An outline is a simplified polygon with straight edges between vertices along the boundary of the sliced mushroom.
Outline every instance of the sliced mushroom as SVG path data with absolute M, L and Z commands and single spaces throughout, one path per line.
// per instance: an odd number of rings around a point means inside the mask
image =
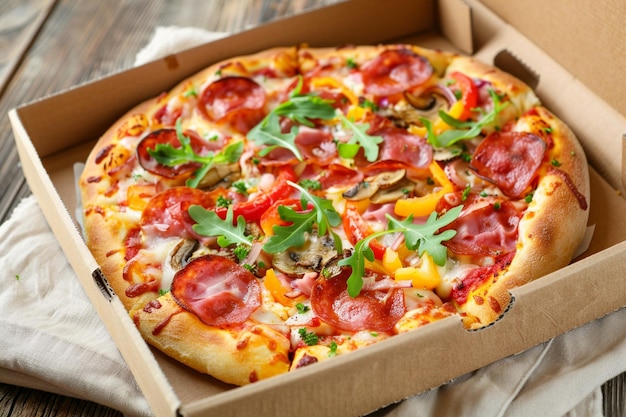
M 454 145 L 443 148 L 433 148 L 434 152 L 433 151 L 433 156 L 434 160 L 439 161 L 448 161 L 454 159 L 458 157 L 462 154 L 463 150 L 461 146 L 457 145 Z
M 342 194 L 343 197 L 347 200 L 358 201 L 370 198 L 380 190 L 383 190 L 394 186 L 404 178 L 406 174 L 406 170 L 404 169 L 385 172 L 367 178 Z
M 322 273 L 325 278 L 329 279 L 334 277 L 338 275 L 342 272 L 343 267 L 339 265 L 339 261 L 345 258 L 350 256 L 353 252 L 351 250 L 345 249 L 342 254 L 338 254 L 327 262 L 323 269 Z
M 199 188 L 209 188 L 214 187 L 220 183 L 224 183 L 228 186 L 239 178 L 240 174 L 240 167 L 238 163 L 234 163 L 230 164 L 217 164 L 208 171 L 199 183 Z
M 370 197 L 370 201 L 375 204 L 382 204 L 394 202 L 413 192 L 417 185 L 412 181 L 404 177 L 403 179 L 391 187 L 380 189 L 373 195 Z
M 194 251 L 198 248 L 199 244 L 198 240 L 192 239 L 182 239 L 176 246 L 172 251 L 170 258 L 170 265 L 173 270 L 176 271 L 183 269 L 190 259 Z
M 403 95 L 407 102 L 415 109 L 425 113 L 432 113 L 436 112 L 441 108 L 448 108 L 457 101 L 457 99 L 452 91 L 447 87 L 439 85 L 434 85 L 416 94 L 411 91 L 405 91 Z
M 285 274 L 292 277 L 298 277 L 310 272 L 320 272 L 328 262 L 337 255 L 337 251 L 333 239 L 327 235 L 321 237 L 315 232 L 310 233 L 303 246 L 299 248 L 294 248 L 275 254 L 273 260 L 273 266 Z

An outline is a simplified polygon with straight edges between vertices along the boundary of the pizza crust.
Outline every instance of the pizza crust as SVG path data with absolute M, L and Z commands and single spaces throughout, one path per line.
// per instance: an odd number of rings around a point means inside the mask
M 227 383 L 235 385 L 243 385 L 286 372 L 292 363 L 289 357 L 290 341 L 286 336 L 263 324 L 246 325 L 230 328 L 218 328 L 205 325 L 194 315 L 182 309 L 169 293 L 148 304 L 132 309 L 129 313 L 143 337 L 147 342 L 178 361 L 198 371 L 215 377 Z
M 483 285 L 470 293 L 466 304 L 460 308 L 470 316 L 464 320 L 469 327 L 479 328 L 492 323 L 498 319 L 509 306 L 511 298 L 510 290 L 525 284 L 568 265 L 585 234 L 589 210 L 581 207 L 581 203 L 573 191 L 560 175 L 550 173 L 549 169 L 543 168 L 544 172 L 540 174 L 540 180 L 534 193 L 533 198 L 518 227 L 519 235 L 516 253 L 510 265 L 503 271 L 496 274 Z M 568 174 L 574 187 L 588 203 L 590 198 L 589 174 L 585 155 L 579 142 L 572 131 L 559 119 L 544 107 L 537 107 L 536 110 L 542 120 L 549 122 L 556 145 L 549 156 L 560 163 L 559 169 Z

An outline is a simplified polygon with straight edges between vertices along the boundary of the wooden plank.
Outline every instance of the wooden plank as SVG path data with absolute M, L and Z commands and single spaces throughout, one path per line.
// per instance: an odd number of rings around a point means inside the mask
M 14 72 L 55 4 L 56 0 L 4 0 L 0 5 L 0 96 Z

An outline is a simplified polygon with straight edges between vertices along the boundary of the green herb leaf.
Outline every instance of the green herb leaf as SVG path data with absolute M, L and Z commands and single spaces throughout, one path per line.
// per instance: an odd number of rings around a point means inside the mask
M 154 149 L 148 149 L 148 153 L 160 164 L 171 167 L 191 162 L 199 163 L 200 167 L 196 170 L 191 178 L 187 180 L 186 185 L 195 189 L 206 174 L 215 164 L 226 163 L 232 163 L 238 161 L 243 151 L 244 145 L 242 141 L 231 143 L 218 153 L 210 153 L 205 156 L 202 156 L 196 153 L 191 146 L 191 140 L 183 134 L 182 128 L 181 119 L 176 120 L 176 131 L 178 140 L 181 144 L 181 148 L 176 148 L 169 144 L 157 144 Z
M 303 314 L 309 311 L 310 309 L 310 307 L 302 303 L 297 303 L 296 305 L 297 311 L 299 314 Z
M 274 234 L 266 242 L 263 247 L 264 251 L 271 254 L 282 252 L 292 247 L 298 248 L 302 246 L 305 242 L 306 233 L 311 233 L 316 214 L 311 211 L 300 213 L 286 206 L 279 206 L 277 210 L 281 219 L 292 223 L 286 226 L 273 226 Z
M 223 220 L 213 211 L 208 210 L 198 205 L 193 205 L 188 209 L 188 213 L 197 224 L 192 226 L 193 230 L 200 235 L 218 237 L 217 242 L 221 247 L 226 247 L 235 244 L 251 246 L 251 239 L 245 235 L 245 230 L 246 222 L 243 216 L 239 215 L 235 226 L 233 223 L 234 214 L 232 206 L 228 208 L 226 216 Z
M 299 181 L 299 185 L 306 189 L 314 191 L 318 191 L 322 189 L 322 187 L 321 182 L 317 180 L 307 179 L 303 179 Z
M 287 101 L 282 103 L 273 110 L 275 114 L 289 118 L 297 122 L 313 128 L 314 124 L 309 119 L 320 119 L 327 120 L 335 118 L 335 109 L 327 101 L 316 95 L 310 94 L 297 96 L 291 98 Z
M 351 255 L 339 261 L 337 265 L 344 266 L 349 266 L 353 269 L 347 281 L 347 290 L 349 295 L 354 298 L 359 295 L 363 285 L 363 281 L 362 279 L 365 274 L 365 260 L 374 261 L 375 257 L 373 252 L 369 245 L 371 240 L 388 233 L 397 232 L 398 230 L 384 230 L 372 234 L 357 242 Z
M 307 328 L 301 328 L 297 331 L 300 337 L 306 345 L 311 346 L 317 345 L 319 342 L 319 337 L 313 332 L 307 332 Z
M 437 265 L 441 266 L 445 265 L 447 258 L 447 248 L 441 243 L 450 239 L 456 235 L 456 230 L 447 230 L 441 233 L 435 233 L 440 229 L 448 225 L 458 217 L 463 207 L 464 206 L 458 206 L 449 210 L 442 216 L 438 218 L 436 212 L 431 213 L 427 220 L 424 224 L 414 224 L 412 215 L 402 221 L 394 218 L 388 214 L 387 215 L 390 225 L 402 230 L 405 236 L 405 243 L 408 249 L 413 250 L 417 250 L 420 256 L 426 251 Z
M 331 357 L 336 356 L 337 352 L 338 345 L 337 344 L 335 341 L 331 341 L 329 348 L 328 357 Z
M 276 107 L 258 124 L 248 132 L 247 137 L 251 140 L 260 145 L 270 145 L 259 153 L 260 156 L 264 156 L 276 147 L 283 147 L 290 150 L 299 160 L 303 159 L 301 153 L 295 144 L 295 139 L 299 130 L 298 126 L 294 126 L 289 133 L 282 133 L 279 116 L 286 117 L 306 126 L 313 127 L 314 125 L 311 119 L 318 119 L 329 120 L 335 118 L 335 110 L 328 100 L 323 99 L 315 94 L 301 94 L 302 78 L 300 77 L 298 84 L 291 94 L 289 99 Z
M 422 117 L 419 119 L 427 130 L 427 139 L 430 144 L 437 148 L 443 148 L 451 146 L 462 140 L 475 138 L 482 132 L 483 128 L 492 125 L 497 121 L 497 115 L 511 103 L 507 102 L 502 103 L 500 96 L 493 90 L 488 90 L 492 99 L 493 107 L 491 111 L 487 113 L 478 121 L 462 121 L 451 116 L 445 112 L 440 110 L 439 115 L 444 122 L 454 128 L 443 132 L 439 135 L 435 134 L 431 121 Z
M 344 126 L 352 130 L 353 134 L 351 138 L 347 143 L 347 145 L 354 144 L 359 144 L 364 150 L 366 158 L 369 162 L 374 162 L 378 157 L 379 149 L 378 145 L 384 140 L 381 136 L 371 136 L 366 133 L 370 126 L 369 123 L 361 124 L 356 124 L 341 113 L 337 112 L 338 117 L 342 122 Z M 343 150 L 344 154 L 349 151 Z M 352 148 L 351 152 L 355 150 Z
M 258 124 L 248 132 L 247 137 L 259 145 L 270 145 L 258 151 L 260 156 L 265 156 L 274 149 L 278 147 L 282 147 L 291 151 L 299 161 L 303 159 L 302 154 L 295 144 L 295 140 L 298 130 L 298 126 L 293 126 L 289 133 L 282 133 L 278 115 L 271 111 L 262 122 Z
M 301 212 L 285 206 L 279 206 L 277 210 L 281 219 L 292 224 L 285 226 L 274 225 L 273 229 L 275 234 L 268 239 L 263 248 L 267 253 L 276 253 L 284 251 L 292 247 L 301 247 L 305 242 L 305 233 L 310 233 L 313 229 L 313 225 L 317 224 L 317 231 L 320 236 L 331 233 L 338 251 L 342 250 L 341 238 L 331 228 L 341 225 L 341 217 L 334 208 L 330 200 L 318 197 L 310 193 L 305 189 L 298 185 L 288 181 L 289 185 L 299 190 L 301 194 L 300 202 L 302 207 L 306 207 L 307 211 Z

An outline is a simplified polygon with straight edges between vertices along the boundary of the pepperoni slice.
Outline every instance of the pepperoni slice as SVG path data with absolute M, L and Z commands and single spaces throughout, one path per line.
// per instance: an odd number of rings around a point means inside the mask
M 330 164 L 333 159 L 337 156 L 337 148 L 334 142 L 334 138 L 329 132 L 318 129 L 310 128 L 306 126 L 301 126 L 295 139 L 295 143 L 302 153 L 305 160 L 324 166 Z
M 171 292 L 177 303 L 187 310 L 195 314 L 201 321 L 210 326 L 228 326 L 245 322 L 249 317 L 261 304 L 261 288 L 259 283 L 251 272 L 229 259 L 216 255 L 205 255 L 191 261 L 181 270 L 176 273 L 172 283 Z
M 195 188 L 181 187 L 173 187 L 157 194 L 150 199 L 142 214 L 140 224 L 143 231 L 149 236 L 169 237 L 176 236 L 183 238 L 196 238 L 197 236 L 192 229 L 192 225 L 196 222 L 188 215 L 188 208 L 192 205 L 200 205 L 206 208 L 215 207 L 215 202 L 209 194 Z
M 237 131 L 244 134 L 261 121 L 265 115 L 264 107 L 266 102 L 266 95 L 264 89 L 252 79 L 245 77 L 225 77 L 214 82 L 204 89 L 200 97 L 198 104 L 200 111 L 207 119 L 220 123 L 224 122 L 228 123 Z
M 465 206 L 460 216 L 442 230 L 456 230 L 456 235 L 451 239 L 442 243 L 452 252 L 460 255 L 491 256 L 497 257 L 515 251 L 518 237 L 518 227 L 522 214 L 513 203 L 507 200 L 492 198 L 481 198 L 473 194 L 463 202 L 459 192 L 452 195 L 446 195 L 443 200 L 449 200 L 453 199 Z M 439 203 L 438 210 L 443 205 Z
M 380 96 L 385 96 L 400 93 L 410 88 L 421 84 L 428 80 L 432 74 L 433 70 L 429 62 L 424 58 L 407 49 L 391 49 L 383 52 L 378 56 L 372 60 L 364 64 L 361 68 L 362 77 L 365 85 L 365 92 Z
M 426 169 L 432 161 L 433 155 L 433 148 L 427 143 L 426 139 L 412 134 L 403 129 L 396 127 L 384 127 L 374 134 L 383 136 L 383 141 L 380 146 L 379 155 L 379 160 L 393 160 L 403 162 L 418 169 Z
M 170 145 L 175 148 L 179 148 L 182 146 L 178 137 L 175 129 L 168 128 L 154 131 L 145 136 L 138 145 L 137 149 L 138 161 L 142 167 L 153 174 L 172 179 L 189 175 L 199 168 L 200 164 L 193 162 L 183 164 L 172 167 L 163 165 L 157 162 L 150 154 L 147 150 L 155 150 L 158 144 Z M 190 144 L 193 150 L 197 153 L 202 153 L 205 147 L 204 141 L 194 132 L 190 131 L 186 131 L 182 134 L 190 139 Z
M 358 184 L 363 178 L 363 173 L 357 170 L 352 169 L 340 164 L 333 163 L 326 167 L 319 177 L 318 179 L 320 182 L 323 189 L 325 190 L 333 186 L 344 186 Z
M 311 296 L 311 303 L 314 313 L 322 320 L 338 329 L 352 332 L 361 330 L 382 331 L 390 331 L 395 324 L 406 312 L 403 293 L 402 289 L 394 288 L 383 291 L 363 291 L 356 297 L 352 298 L 347 291 L 347 280 L 351 272 L 351 268 L 344 268 L 340 274 L 328 279 L 322 276 L 317 279 L 312 289 Z
M 546 148 L 545 142 L 538 136 L 530 133 L 508 131 L 510 132 L 493 132 L 484 139 L 477 148 L 471 160 L 470 167 L 482 178 L 498 186 L 503 193 L 511 198 L 521 198 L 531 185 L 542 162 Z

